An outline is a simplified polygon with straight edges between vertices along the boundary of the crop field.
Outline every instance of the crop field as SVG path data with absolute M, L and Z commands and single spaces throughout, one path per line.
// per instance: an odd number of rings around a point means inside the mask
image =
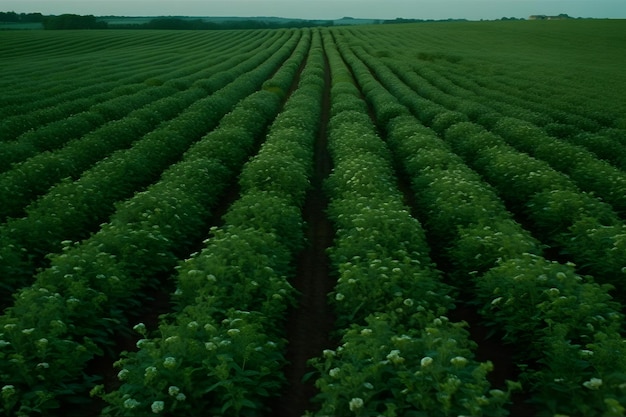
M 442 22 L 300 29 L 219 31 L 0 31 L 0 416 L 400 416 L 626 416 L 626 344 L 624 324 L 626 280 L 626 20 L 569 20 L 559 21 Z

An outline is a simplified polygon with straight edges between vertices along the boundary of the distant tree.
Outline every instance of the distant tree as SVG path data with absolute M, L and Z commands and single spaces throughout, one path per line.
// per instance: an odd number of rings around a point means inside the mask
M 102 21 L 98 21 L 94 15 L 85 15 L 85 16 L 73 14 L 64 14 L 57 16 L 48 16 L 43 19 L 43 23 L 44 29 L 51 30 L 83 29 L 107 29 L 107 23 Z
M 19 15 L 12 11 L 10 12 L 0 12 L 0 21 L 3 22 L 19 22 Z
M 27 13 L 21 13 L 20 16 L 20 21 L 22 22 L 35 23 L 39 23 L 43 22 L 44 16 L 40 13 L 31 13 L 25 14 Z

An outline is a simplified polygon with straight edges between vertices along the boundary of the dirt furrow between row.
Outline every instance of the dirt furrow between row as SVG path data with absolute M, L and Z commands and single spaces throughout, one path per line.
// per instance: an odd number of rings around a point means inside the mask
M 287 332 L 288 346 L 287 357 L 289 364 L 285 371 L 288 383 L 284 392 L 277 402 L 272 415 L 279 417 L 293 417 L 305 415 L 305 411 L 312 409 L 311 398 L 317 393 L 313 381 L 303 381 L 304 375 L 311 370 L 306 366 L 309 359 L 319 355 L 323 349 L 332 347 L 330 336 L 334 321 L 333 313 L 327 302 L 327 295 L 335 285 L 329 273 L 329 264 L 326 250 L 332 243 L 334 235 L 332 227 L 325 213 L 328 202 L 322 190 L 323 181 L 331 172 L 331 160 L 326 147 L 326 127 L 329 118 L 330 96 L 330 71 L 326 62 L 325 75 L 325 83 L 322 112 L 318 137 L 315 144 L 314 175 L 312 179 L 312 186 L 307 195 L 303 215 L 307 225 L 306 236 L 309 244 L 298 257 L 296 276 L 292 284 L 300 294 L 297 306 L 290 311 L 287 323 Z

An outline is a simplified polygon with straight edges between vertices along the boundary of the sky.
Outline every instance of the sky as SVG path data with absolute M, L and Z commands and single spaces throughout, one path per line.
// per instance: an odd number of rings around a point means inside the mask
M 55 15 L 66 13 L 101 16 L 106 15 L 129 16 L 238 16 L 242 17 L 269 16 L 310 19 L 336 19 L 346 16 L 357 18 L 389 19 L 402 18 L 431 19 L 464 18 L 471 20 L 496 19 L 504 17 L 526 18 L 534 14 L 556 15 L 564 13 L 574 17 L 615 18 L 626 18 L 626 0 L 415 0 L 411 1 L 407 0 L 0 0 L 0 11 L 13 11 L 19 13 L 37 12 Z

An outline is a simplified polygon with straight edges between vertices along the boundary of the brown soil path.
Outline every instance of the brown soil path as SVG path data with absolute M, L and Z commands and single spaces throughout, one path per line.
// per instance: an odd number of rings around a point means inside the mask
M 277 417 L 295 417 L 304 415 L 305 411 L 315 409 L 310 400 L 317 392 L 312 381 L 303 382 L 302 377 L 312 369 L 307 367 L 307 360 L 321 354 L 322 349 L 334 347 L 329 336 L 334 324 L 334 317 L 330 307 L 327 303 L 327 293 L 331 291 L 335 283 L 329 272 L 329 266 L 326 250 L 332 243 L 334 236 L 333 229 L 325 213 L 328 202 L 322 190 L 322 183 L 331 171 L 331 160 L 326 147 L 326 127 L 329 118 L 330 102 L 330 70 L 326 62 L 325 75 L 325 84 L 321 122 L 318 137 L 315 145 L 314 176 L 312 180 L 312 189 L 308 192 L 303 213 L 307 225 L 306 236 L 310 245 L 299 255 L 296 276 L 291 284 L 301 293 L 298 305 L 288 313 L 287 332 L 288 345 L 287 359 L 290 363 L 285 370 L 288 383 L 282 395 L 276 402 L 271 415 Z

